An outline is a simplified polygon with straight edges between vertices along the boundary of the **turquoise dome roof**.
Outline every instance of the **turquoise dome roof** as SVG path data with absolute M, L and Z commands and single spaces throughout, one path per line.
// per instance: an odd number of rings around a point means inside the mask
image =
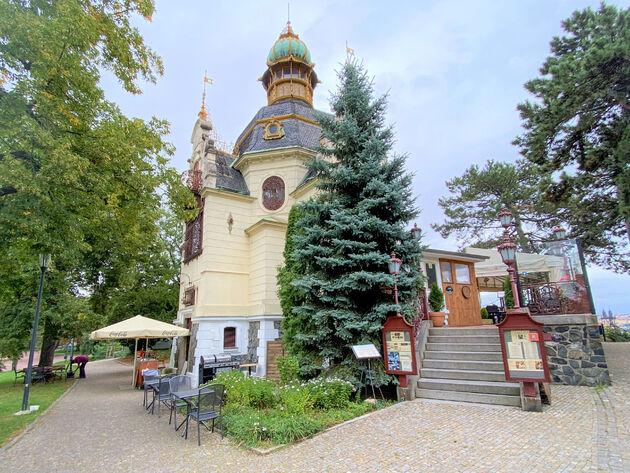
M 283 32 L 270 50 L 267 59 L 268 63 L 275 63 L 282 59 L 292 56 L 309 64 L 311 64 L 311 55 L 309 50 L 305 44 L 292 30 L 290 24 L 289 24 L 286 32 Z

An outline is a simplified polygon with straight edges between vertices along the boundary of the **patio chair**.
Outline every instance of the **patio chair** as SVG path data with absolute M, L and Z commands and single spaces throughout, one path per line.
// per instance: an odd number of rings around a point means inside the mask
M 149 404 L 147 404 L 148 392 L 154 392 L 152 388 L 154 384 L 158 383 L 160 377 L 157 373 L 157 370 L 144 370 L 143 374 L 144 392 L 144 396 L 143 405 L 147 410 L 151 408 L 154 400 Z M 155 371 L 155 373 L 145 373 L 148 371 Z
M 14 377 L 15 375 L 14 382 L 14 387 L 17 383 L 19 379 L 23 384 L 25 381 L 26 373 L 26 369 L 19 369 L 21 370 L 14 369 Z
M 221 432 L 221 439 L 224 435 L 222 421 L 222 405 L 225 386 L 217 383 L 208 385 L 204 388 L 208 390 L 204 393 L 204 389 L 200 389 L 194 408 L 189 410 L 186 420 L 185 434 L 185 438 L 187 438 L 189 420 L 192 419 L 197 422 L 198 440 L 198 444 L 200 447 L 200 425 L 203 424 L 206 429 L 213 432 L 216 418 L 218 418 Z M 209 427 L 208 422 L 212 419 L 212 429 Z
M 153 414 L 156 402 L 158 407 L 158 417 L 162 416 L 161 415 L 161 404 L 163 404 L 167 407 L 170 407 L 171 396 L 170 385 L 171 377 L 167 375 L 165 376 L 160 376 L 157 385 L 153 385 L 154 396 L 151 409 L 151 413 Z
M 186 391 L 192 389 L 192 378 L 184 375 L 178 375 L 171 378 L 169 383 L 170 385 L 170 392 L 175 393 L 179 391 Z M 178 426 L 176 419 L 177 410 L 182 407 L 187 407 L 188 403 L 171 395 L 170 398 L 170 405 L 169 426 L 171 422 L 173 418 L 174 420 L 175 431 L 179 429 L 183 423 Z

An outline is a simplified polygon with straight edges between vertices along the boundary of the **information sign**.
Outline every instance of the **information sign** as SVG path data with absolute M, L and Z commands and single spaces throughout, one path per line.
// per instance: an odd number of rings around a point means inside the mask
M 385 369 L 387 373 L 401 375 L 416 374 L 415 343 L 413 333 L 413 327 L 408 324 L 402 317 L 397 316 L 388 318 L 383 329 L 383 337 Z
M 352 346 L 353 353 L 357 359 L 365 359 L 380 358 L 381 356 L 374 344 L 365 344 L 363 345 L 356 345 Z
M 505 319 L 498 325 L 503 356 L 506 380 L 510 381 L 537 382 L 546 382 L 550 381 L 543 338 L 542 325 L 531 318 L 526 308 L 509 310 Z

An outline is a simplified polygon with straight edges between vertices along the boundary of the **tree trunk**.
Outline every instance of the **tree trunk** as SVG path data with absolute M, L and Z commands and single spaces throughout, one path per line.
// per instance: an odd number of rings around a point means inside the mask
M 516 212 L 514 212 L 514 224 L 516 232 L 518 236 L 518 245 L 522 251 L 530 253 L 534 253 L 534 249 L 529 240 L 526 236 L 523 230 L 521 221 Z
M 42 344 L 38 366 L 42 367 L 47 366 L 52 366 L 54 358 L 54 353 L 58 345 L 57 328 L 51 321 L 49 317 L 47 317 L 44 324 L 44 329 L 42 337 Z

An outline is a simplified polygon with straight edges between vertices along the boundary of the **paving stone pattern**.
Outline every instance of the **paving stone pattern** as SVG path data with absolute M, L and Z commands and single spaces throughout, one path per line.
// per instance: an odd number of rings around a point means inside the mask
M 515 472 L 629 472 L 630 466 L 628 429 L 630 420 L 630 371 L 627 361 L 630 356 L 630 343 L 604 345 L 614 385 L 603 389 L 581 386 L 553 385 L 553 404 L 540 413 L 524 412 L 516 408 L 467 405 L 417 399 L 373 414 L 262 457 L 233 445 L 216 434 L 202 432 L 202 447 L 196 447 L 196 429 L 188 440 L 181 438 L 168 424 L 168 415 L 152 416 L 142 412 L 142 392 L 118 388 L 130 383 L 131 369 L 114 361 L 90 363 L 87 367 L 87 379 L 83 380 L 12 447 L 0 453 L 0 472 L 83 472 L 87 471 L 146 472 L 436 472 L 450 473 Z

